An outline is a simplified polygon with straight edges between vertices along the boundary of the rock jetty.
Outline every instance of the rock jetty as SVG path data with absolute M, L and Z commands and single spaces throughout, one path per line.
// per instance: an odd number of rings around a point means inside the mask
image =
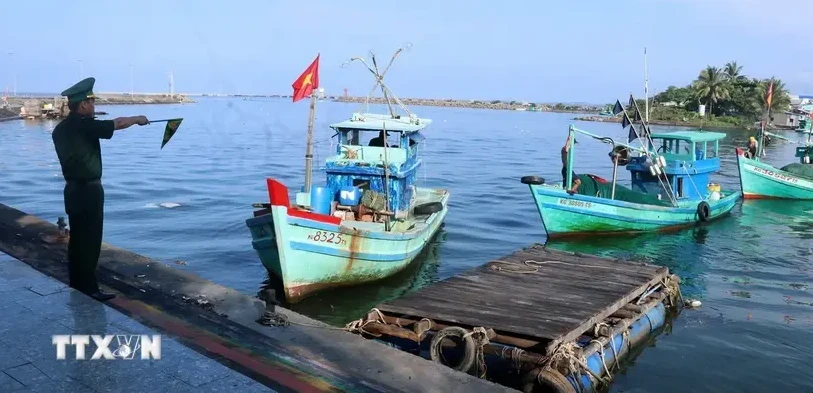
M 446 107 L 469 108 L 501 110 L 534 111 L 577 113 L 585 113 L 598 112 L 605 106 L 578 105 L 559 103 L 554 104 L 546 103 L 535 103 L 515 101 L 489 100 L 432 99 L 422 98 L 402 98 L 401 101 L 408 106 L 427 106 Z M 345 96 L 340 96 L 332 99 L 337 102 L 363 103 L 366 97 Z M 386 102 L 382 97 L 371 97 L 368 101 L 372 104 L 385 104 Z
M 66 116 L 69 111 L 67 107 L 67 98 L 56 95 L 51 97 L 40 96 L 5 97 L 3 103 L 5 110 L 4 114 L 0 118 L 4 118 L 6 114 L 16 117 L 21 116 L 25 118 L 60 118 Z M 101 93 L 96 96 L 96 106 L 113 105 L 138 105 L 161 104 L 179 104 L 196 102 L 183 95 L 177 94 L 171 96 L 167 94 L 121 94 Z

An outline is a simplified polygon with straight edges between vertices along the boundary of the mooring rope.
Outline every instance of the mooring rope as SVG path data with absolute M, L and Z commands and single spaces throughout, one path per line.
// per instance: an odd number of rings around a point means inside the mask
M 522 365 L 521 358 L 522 355 L 525 351 L 517 347 L 513 347 L 503 346 L 500 355 L 502 358 L 511 360 L 515 369 L 520 370 Z M 510 354 L 505 354 L 510 350 Z
M 484 352 L 483 348 L 489 343 L 487 332 L 484 327 L 474 327 L 472 331 L 465 334 L 461 339 L 464 339 L 470 336 L 475 340 L 475 366 L 479 369 L 479 378 L 485 378 L 487 369 L 484 357 Z
M 677 277 L 673 275 L 663 278 L 660 282 L 663 286 L 669 299 L 671 305 L 674 306 L 674 298 L 676 294 L 680 303 L 680 304 L 684 304 L 684 300 Z
M 601 361 L 603 367 L 607 377 L 609 380 L 613 380 L 609 369 L 606 364 L 604 356 L 604 352 L 603 345 L 600 341 L 596 339 L 591 339 L 590 343 L 596 342 L 599 346 L 598 351 Z M 615 347 L 612 344 L 611 347 Z
M 560 345 L 546 363 L 545 367 L 555 369 L 562 364 L 559 362 L 566 361 L 564 368 L 568 370 L 573 376 L 578 376 L 579 381 L 583 375 L 585 371 L 597 381 L 606 384 L 610 382 L 608 379 L 596 374 L 587 366 L 585 357 L 576 357 L 576 350 L 582 349 L 575 342 L 571 342 Z M 582 389 L 580 382 L 578 386 Z

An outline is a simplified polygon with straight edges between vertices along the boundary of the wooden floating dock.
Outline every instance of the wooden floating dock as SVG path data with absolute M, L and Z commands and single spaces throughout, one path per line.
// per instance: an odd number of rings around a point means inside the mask
M 638 342 L 651 335 L 665 323 L 666 309 L 677 309 L 681 304 L 677 278 L 664 267 L 632 263 L 547 249 L 541 245 L 535 245 L 394 300 L 380 304 L 356 324 L 362 332 L 424 357 L 428 350 L 430 359 L 450 365 L 438 357 L 444 351 L 456 348 L 462 361 L 453 368 L 491 378 L 485 371 L 485 354 L 511 361 L 515 370 L 526 373 L 525 379 L 513 377 L 513 388 L 524 389 L 537 378 L 545 387 L 558 386 L 551 391 L 572 392 L 593 388 L 611 378 L 609 369 Z M 466 345 L 452 342 L 454 338 L 465 341 Z

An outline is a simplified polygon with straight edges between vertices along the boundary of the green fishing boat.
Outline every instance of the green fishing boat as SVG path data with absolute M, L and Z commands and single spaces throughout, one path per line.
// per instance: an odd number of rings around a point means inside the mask
M 763 153 L 762 143 L 758 143 L 756 155 L 741 148 L 736 148 L 738 166 L 741 189 L 745 199 L 782 199 L 813 200 L 813 147 L 809 137 L 806 142 L 798 143 L 782 136 L 764 131 L 764 126 L 760 133 L 760 141 L 764 141 L 764 137 L 769 135 L 776 138 L 801 145 L 796 147 L 795 157 L 799 159 L 798 163 L 793 163 L 777 168 L 761 160 Z
M 529 186 L 548 238 L 582 235 L 646 232 L 676 229 L 710 221 L 727 214 L 741 196 L 739 190 L 723 191 L 719 184 L 711 182 L 710 175 L 720 170 L 719 142 L 726 134 L 712 132 L 690 131 L 652 134 L 637 114 L 635 119 L 642 121 L 642 133 L 640 137 L 618 101 L 614 112 L 624 112 L 622 127 L 631 126 L 629 141 L 641 138 L 641 148 L 632 146 L 570 126 L 564 184 L 547 184 L 543 178 L 536 176 L 524 176 L 521 181 Z M 577 133 L 613 146 L 610 155 L 613 165 L 613 176 L 611 182 L 591 174 L 573 176 L 574 142 Z M 626 167 L 631 176 L 629 188 L 617 184 L 617 170 L 620 165 Z M 572 187 L 577 177 L 581 184 L 575 192 Z M 633 158 L 632 153 L 636 152 L 640 155 Z

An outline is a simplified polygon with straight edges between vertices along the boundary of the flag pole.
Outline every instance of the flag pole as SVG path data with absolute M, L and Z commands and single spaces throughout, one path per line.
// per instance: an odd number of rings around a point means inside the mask
M 308 126 L 307 141 L 305 159 L 305 192 L 309 193 L 311 192 L 312 174 L 312 166 L 313 134 L 316 100 L 318 98 L 315 90 L 311 92 L 311 100 L 310 105 Z

